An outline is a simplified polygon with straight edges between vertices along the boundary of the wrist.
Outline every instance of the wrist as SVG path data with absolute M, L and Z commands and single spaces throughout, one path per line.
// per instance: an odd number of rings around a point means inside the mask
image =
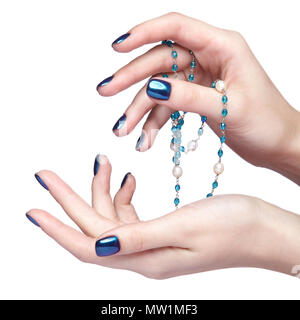
M 254 257 L 254 262 L 256 267 L 277 271 L 295 276 L 297 267 L 298 265 L 300 270 L 300 216 L 282 209 L 261 200 L 260 219 L 260 221 L 257 229 L 255 245 L 252 249 L 252 253 Z
M 278 152 L 273 159 L 273 160 L 268 166 L 268 168 L 277 172 L 283 175 L 289 179 L 300 185 L 300 112 L 292 108 L 287 123 L 286 128 L 278 146 Z

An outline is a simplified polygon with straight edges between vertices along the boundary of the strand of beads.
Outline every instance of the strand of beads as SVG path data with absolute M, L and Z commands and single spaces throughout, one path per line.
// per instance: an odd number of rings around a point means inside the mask
M 220 80 L 217 80 L 212 83 L 212 88 L 215 88 L 218 92 L 222 94 L 222 105 L 223 107 L 221 112 L 222 118 L 220 125 L 221 132 L 220 141 L 220 147 L 218 151 L 218 157 L 219 157 L 218 161 L 214 166 L 213 168 L 216 175 L 214 180 L 212 184 L 212 187 L 211 192 L 206 195 L 207 198 L 213 196 L 213 194 L 215 190 L 218 186 L 218 179 L 219 175 L 223 173 L 224 169 L 224 166 L 222 162 L 223 150 L 223 144 L 224 144 L 226 140 L 226 136 L 225 132 L 226 128 L 226 124 L 225 119 L 228 113 L 227 102 L 228 102 L 228 98 L 226 94 L 226 86 L 224 81 Z
M 179 111 L 175 111 L 175 112 L 171 114 L 172 128 L 172 138 L 170 146 L 171 150 L 175 152 L 172 160 L 175 166 L 172 171 L 173 175 L 176 179 L 175 189 L 176 193 L 174 201 L 175 207 L 177 210 L 180 201 L 179 198 L 179 192 L 181 187 L 179 183 L 179 179 L 182 175 L 183 171 L 180 165 L 180 159 L 183 151 L 186 154 L 197 149 L 198 145 L 198 141 L 203 133 L 203 128 L 207 118 L 204 116 L 201 117 L 202 124 L 198 130 L 198 135 L 196 139 L 190 141 L 187 145 L 187 148 L 181 145 L 182 140 L 181 139 L 182 136 L 181 131 L 182 127 L 184 124 L 184 119 L 186 112 L 180 113 Z M 172 49 L 171 55 L 173 59 L 172 70 L 175 75 L 176 79 L 178 75 L 177 72 L 178 68 L 177 61 L 178 54 L 174 47 L 173 41 L 169 40 L 165 40 L 161 42 L 166 45 Z M 196 66 L 196 60 L 194 54 L 190 49 L 190 53 L 192 57 L 192 60 L 190 64 L 190 72 L 188 77 L 188 81 L 193 82 L 194 80 L 194 74 Z M 167 74 L 163 74 L 163 77 L 167 78 L 169 76 Z

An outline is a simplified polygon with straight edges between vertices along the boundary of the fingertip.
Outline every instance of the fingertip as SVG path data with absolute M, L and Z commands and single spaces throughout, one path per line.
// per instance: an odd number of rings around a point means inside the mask
M 35 225 L 39 227 L 40 227 L 39 223 L 35 220 L 37 219 L 34 219 L 30 213 L 31 212 L 27 212 L 25 215 L 29 221 L 30 221 Z
M 97 154 L 94 161 L 94 165 L 93 169 L 94 175 L 95 177 L 98 173 L 100 168 L 103 167 L 111 167 L 111 166 L 110 162 L 107 156 L 103 154 Z
M 131 172 L 127 172 L 129 173 L 126 173 L 121 183 L 120 189 L 121 188 L 122 189 L 125 185 L 127 182 L 129 177 L 129 180 L 131 180 L 130 177 L 131 175 L 132 177 Z
M 31 210 L 27 211 L 25 215 L 29 221 L 30 221 L 35 225 L 39 227 L 42 227 L 40 226 L 45 223 L 42 221 L 46 218 L 45 217 L 49 216 L 49 213 L 40 209 L 29 209 Z

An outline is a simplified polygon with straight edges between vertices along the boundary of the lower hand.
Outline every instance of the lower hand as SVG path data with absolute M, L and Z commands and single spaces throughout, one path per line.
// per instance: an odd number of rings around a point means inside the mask
M 45 211 L 33 209 L 27 213 L 28 218 L 59 244 L 82 261 L 108 267 L 130 270 L 151 278 L 160 279 L 221 268 L 238 267 L 260 267 L 290 274 L 292 267 L 300 263 L 300 254 L 298 249 L 299 239 L 300 217 L 265 202 L 259 199 L 240 195 L 232 195 L 216 196 L 190 204 L 159 218 L 144 222 L 139 220 L 131 201 L 135 188 L 135 178 L 129 173 L 112 201 L 110 193 L 110 185 L 111 165 L 105 156 L 100 157 L 100 167 L 96 161 L 97 170 L 92 183 L 92 207 L 88 204 L 55 174 L 49 171 L 42 171 L 37 174 L 37 179 L 50 193 L 74 222 L 81 228 L 80 232 L 66 225 Z

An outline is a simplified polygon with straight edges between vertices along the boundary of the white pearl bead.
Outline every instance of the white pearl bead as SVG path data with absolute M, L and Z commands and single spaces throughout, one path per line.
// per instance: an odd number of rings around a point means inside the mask
M 224 81 L 220 80 L 219 79 L 216 83 L 215 88 L 216 86 L 216 90 L 222 93 L 226 90 L 226 86 Z
M 179 178 L 182 176 L 183 171 L 181 167 L 177 165 L 175 166 L 174 167 L 172 172 L 174 177 Z
M 192 140 L 189 142 L 188 143 L 187 147 L 188 151 L 195 151 L 197 149 L 198 145 L 197 141 L 193 140 Z
M 220 174 L 223 173 L 224 169 L 224 165 L 222 163 L 218 162 L 214 165 L 214 171 L 216 174 Z
M 172 143 L 170 143 L 170 149 L 175 152 L 177 152 L 179 149 L 178 145 L 176 145 Z

